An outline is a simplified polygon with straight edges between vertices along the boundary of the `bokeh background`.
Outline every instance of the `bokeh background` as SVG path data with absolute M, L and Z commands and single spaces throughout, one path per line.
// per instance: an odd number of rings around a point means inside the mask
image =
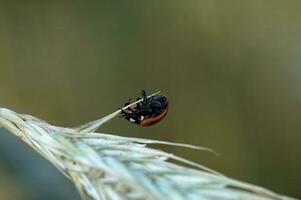
M 150 93 L 160 90 L 170 99 L 170 112 L 163 121 L 152 127 L 141 127 L 131 124 L 120 118 L 115 119 L 101 128 L 98 132 L 179 142 L 209 147 L 220 153 L 219 157 L 208 153 L 173 147 L 158 147 L 207 166 L 234 178 L 266 187 L 280 193 L 301 198 L 301 155 L 300 150 L 301 138 L 301 1 L 296 0 L 282 1 L 242 1 L 238 0 L 222 1 L 203 0 L 169 1 L 25 1 L 0 2 L 0 106 L 9 108 L 21 113 L 30 114 L 57 125 L 66 126 L 75 126 L 106 115 L 116 110 L 128 99 L 137 97 L 143 88 Z M 51 165 L 17 138 L 0 128 L 0 199 L 13 200 L 47 200 L 80 199 L 72 184 L 67 180 Z

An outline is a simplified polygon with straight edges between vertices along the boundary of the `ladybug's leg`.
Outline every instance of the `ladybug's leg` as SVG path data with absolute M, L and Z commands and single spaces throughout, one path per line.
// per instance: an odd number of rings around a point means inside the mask
M 128 102 L 124 103 L 124 107 L 125 106 L 131 105 L 130 104 L 132 100 L 133 99 L 129 99 Z M 129 110 L 132 112 L 133 112 L 133 109 L 129 107 L 126 109 Z
M 124 103 L 124 106 L 126 106 L 130 104 L 132 100 L 133 99 L 129 99 L 128 102 Z
M 141 96 L 143 100 L 142 103 L 142 104 L 146 104 L 148 99 L 147 100 L 147 96 L 145 90 L 142 90 L 141 92 Z
M 142 90 L 141 92 L 141 96 L 142 98 L 146 98 L 146 94 L 145 90 Z
M 121 113 L 124 118 L 133 123 L 139 124 L 140 122 L 138 118 L 137 114 L 133 113 L 135 112 L 129 113 L 121 109 Z
M 121 114 L 125 119 L 129 120 L 130 118 L 131 114 L 127 112 L 122 109 L 121 110 Z

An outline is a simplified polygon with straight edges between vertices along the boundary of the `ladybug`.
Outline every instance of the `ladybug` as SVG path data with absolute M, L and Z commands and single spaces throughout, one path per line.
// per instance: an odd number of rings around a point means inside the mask
M 148 97 L 147 98 L 146 93 L 143 89 L 140 96 L 142 97 L 138 97 L 137 100 L 143 100 L 138 103 L 125 109 L 126 110 L 121 109 L 121 113 L 124 118 L 133 123 L 138 124 L 144 126 L 150 126 L 154 124 L 155 124 L 161 120 L 166 116 L 168 109 L 168 103 L 167 98 L 166 96 L 157 94 L 153 96 Z M 131 98 L 127 103 L 123 104 L 126 106 L 130 104 L 131 100 Z

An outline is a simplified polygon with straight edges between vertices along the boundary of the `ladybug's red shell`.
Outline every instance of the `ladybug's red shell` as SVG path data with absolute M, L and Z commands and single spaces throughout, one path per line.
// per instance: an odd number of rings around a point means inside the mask
M 157 116 L 145 119 L 140 122 L 140 125 L 145 126 L 149 126 L 154 124 L 158 122 L 166 116 L 168 110 L 168 106 L 162 113 Z

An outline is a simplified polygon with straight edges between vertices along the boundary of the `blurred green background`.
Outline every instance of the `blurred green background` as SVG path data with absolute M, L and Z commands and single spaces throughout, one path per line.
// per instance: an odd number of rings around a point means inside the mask
M 301 198 L 301 155 L 300 150 L 301 136 L 301 1 L 296 0 L 282 1 L 238 1 L 189 0 L 185 1 L 35 1 L 0 3 L 0 106 L 9 108 L 21 113 L 30 114 L 57 125 L 66 126 L 74 126 L 106 115 L 116 110 L 128 99 L 137 97 L 143 88 L 150 93 L 159 90 L 170 98 L 170 112 L 163 121 L 152 127 L 139 127 L 119 118 L 114 119 L 99 130 L 100 132 L 194 144 L 212 148 L 220 153 L 217 157 L 208 153 L 173 147 L 158 147 L 164 150 L 174 153 L 219 171 L 234 178 L 266 187 L 280 193 Z M 0 199 L 27 200 L 54 199 L 80 199 L 70 182 L 63 177 L 55 168 L 15 137 L 1 129 L 0 136 Z

